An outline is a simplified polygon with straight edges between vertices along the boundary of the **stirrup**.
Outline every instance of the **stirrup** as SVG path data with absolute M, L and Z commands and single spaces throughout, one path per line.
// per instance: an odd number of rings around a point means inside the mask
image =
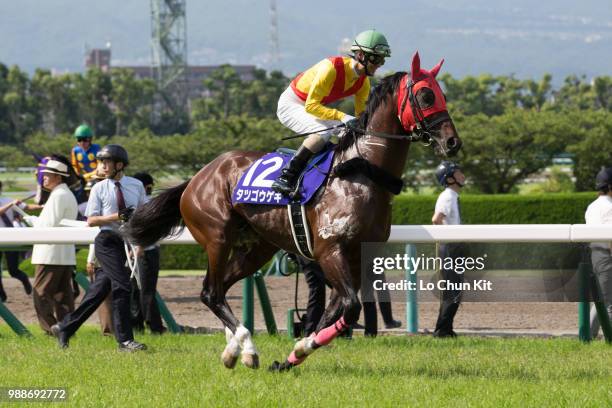
M 279 181 L 276 179 L 272 185 L 272 190 L 294 200 L 299 199 L 300 195 L 299 191 L 299 185 L 297 181 L 292 185 L 288 182 L 284 183 L 283 185 L 279 185 Z

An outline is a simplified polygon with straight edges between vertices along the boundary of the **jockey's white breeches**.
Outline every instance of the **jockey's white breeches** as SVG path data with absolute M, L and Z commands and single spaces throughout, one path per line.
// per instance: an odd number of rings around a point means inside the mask
M 278 118 L 283 125 L 297 133 L 318 132 L 319 136 L 328 142 L 333 134 L 339 131 L 322 131 L 338 125 L 342 123 L 341 121 L 331 120 L 323 120 L 318 118 L 311 114 L 306 112 L 305 107 L 305 102 L 298 97 L 289 86 L 281 95 L 278 102 L 277 113 Z

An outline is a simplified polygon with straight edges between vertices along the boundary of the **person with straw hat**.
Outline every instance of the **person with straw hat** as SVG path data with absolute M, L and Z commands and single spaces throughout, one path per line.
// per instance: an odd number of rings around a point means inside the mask
M 35 276 L 33 288 L 33 297 L 34 305 L 41 328 L 47 333 L 51 335 L 51 327 L 74 309 L 74 296 L 72 288 L 72 275 L 76 265 L 75 244 L 38 244 L 33 246 L 31 262 L 35 265 Z M 34 228 L 59 227 L 62 219 L 76 220 L 78 211 L 76 199 L 66 183 L 68 176 L 68 168 L 66 164 L 56 160 L 49 160 L 41 171 L 43 175 L 43 187 L 51 191 L 49 198 L 38 218 L 34 221 Z

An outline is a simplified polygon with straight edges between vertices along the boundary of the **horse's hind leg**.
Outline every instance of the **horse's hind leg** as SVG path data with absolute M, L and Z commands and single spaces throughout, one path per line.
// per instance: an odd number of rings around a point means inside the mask
M 226 367 L 233 368 L 242 350 L 242 363 L 251 368 L 258 368 L 259 362 L 257 350 L 252 340 L 251 333 L 234 315 L 226 300 L 226 294 L 230 287 L 239 280 L 251 275 L 270 259 L 276 250 L 272 245 L 260 242 L 248 250 L 241 248 L 235 248 L 231 257 L 224 266 L 222 276 L 217 273 L 221 270 L 216 268 L 217 274 L 210 274 L 211 268 L 205 279 L 201 299 L 222 321 L 226 327 L 226 338 L 228 343 L 222 355 L 222 359 Z M 220 279 L 215 279 L 217 275 Z M 220 286 L 221 290 L 215 286 Z
M 330 303 L 326 311 L 325 315 L 328 319 L 336 314 L 338 310 L 342 310 L 342 316 L 328 326 L 320 330 L 315 334 L 296 343 L 293 350 L 285 362 L 281 363 L 276 361 L 268 368 L 272 371 L 284 371 L 300 364 L 311 354 L 320 347 L 329 344 L 340 334 L 347 329 L 358 320 L 361 307 L 353 281 L 349 264 L 343 256 L 339 255 L 333 257 L 323 257 L 320 262 L 323 269 L 328 279 L 337 293 L 338 297 L 338 301 Z
M 208 269 L 203 282 L 203 287 L 200 297 L 201 301 L 208 306 L 211 311 L 221 320 L 225 327 L 229 329 L 231 334 L 235 333 L 240 323 L 233 314 L 226 301 L 223 280 L 227 262 L 230 252 L 229 246 L 225 245 L 214 245 L 210 243 L 207 245 L 208 261 Z M 234 338 L 228 335 L 228 343 L 222 355 L 222 360 L 227 368 L 233 368 L 235 365 L 240 354 L 240 347 L 238 341 L 232 339 Z

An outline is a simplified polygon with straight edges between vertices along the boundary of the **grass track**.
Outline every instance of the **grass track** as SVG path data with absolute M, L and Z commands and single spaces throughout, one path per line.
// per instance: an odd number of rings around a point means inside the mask
M 374 339 L 358 337 L 351 341 L 337 340 L 332 347 L 319 350 L 301 366 L 288 373 L 272 374 L 263 369 L 253 371 L 239 365 L 234 371 L 223 368 L 219 357 L 225 343 L 223 335 L 167 335 L 160 337 L 141 335 L 136 337 L 150 346 L 150 352 L 129 355 L 119 353 L 112 338 L 102 337 L 96 327 L 84 326 L 71 341 L 71 349 L 64 351 L 57 349 L 55 339 L 43 335 L 37 327 L 28 326 L 35 335 L 33 339 L 18 338 L 5 325 L 0 325 L 1 368 L 0 386 L 45 387 L 68 387 L 69 406 L 198 406 L 348 406 L 487 406 L 496 407 L 519 406 L 581 406 L 602 407 L 612 405 L 612 348 L 601 341 L 586 345 L 572 339 L 505 339 L 461 338 L 457 340 L 437 340 L 426 337 L 381 337 Z M 264 368 L 275 359 L 284 358 L 293 344 L 287 337 L 255 336 Z

